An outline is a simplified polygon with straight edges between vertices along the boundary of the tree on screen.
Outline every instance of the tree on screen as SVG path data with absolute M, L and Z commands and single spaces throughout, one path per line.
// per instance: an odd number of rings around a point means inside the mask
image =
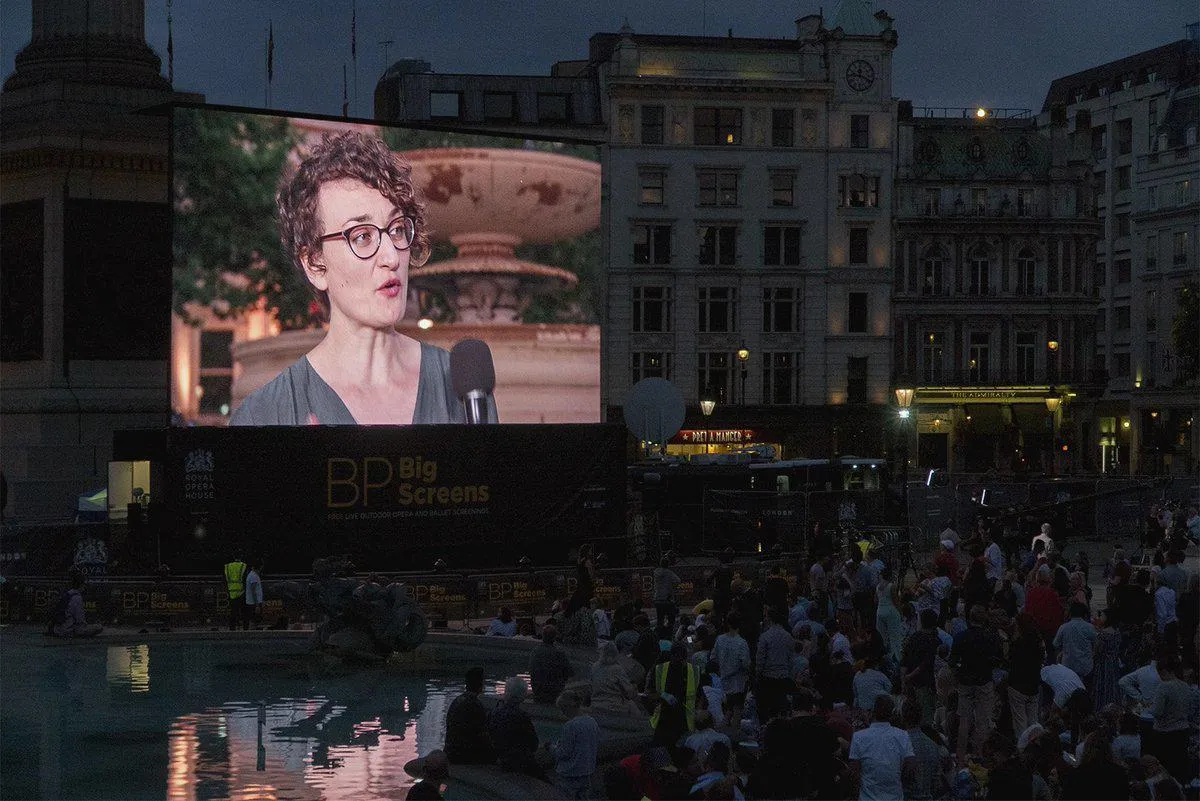
M 264 304 L 266 309 L 275 311 L 282 328 L 303 328 L 316 324 L 309 287 L 282 251 L 276 221 L 275 190 L 285 163 L 296 141 L 286 119 L 260 115 L 184 109 L 175 118 L 173 203 L 175 211 L 173 245 L 174 275 L 173 310 L 194 326 L 202 322 L 189 312 L 189 304 L 209 308 L 222 319 Z

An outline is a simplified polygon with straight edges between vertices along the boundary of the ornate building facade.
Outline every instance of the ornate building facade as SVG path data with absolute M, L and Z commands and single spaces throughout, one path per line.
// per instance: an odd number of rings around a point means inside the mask
M 1092 370 L 1095 305 L 1091 269 L 1100 228 L 1094 216 L 1085 155 L 1071 144 L 1062 121 L 1040 130 L 1028 112 L 1014 114 L 1000 110 L 917 110 L 904 106 L 899 125 L 895 223 L 896 253 L 893 292 L 895 386 L 916 390 L 906 437 L 911 464 L 971 472 L 1060 472 L 1082 468 L 1076 444 L 1090 436 L 1088 408 L 1099 378 Z

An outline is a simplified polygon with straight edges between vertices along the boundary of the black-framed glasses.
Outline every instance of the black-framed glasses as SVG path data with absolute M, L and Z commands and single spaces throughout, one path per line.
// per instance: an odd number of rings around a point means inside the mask
M 415 238 L 415 222 L 411 217 L 401 216 L 390 222 L 385 229 L 369 223 L 358 224 L 346 230 L 321 236 L 320 242 L 341 238 L 345 240 L 356 257 L 364 260 L 372 258 L 378 251 L 384 234 L 387 234 L 395 248 L 400 251 L 409 250 Z

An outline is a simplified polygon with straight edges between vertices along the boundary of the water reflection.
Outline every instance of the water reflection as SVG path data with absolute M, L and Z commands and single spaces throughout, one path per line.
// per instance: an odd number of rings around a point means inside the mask
M 129 646 L 109 646 L 107 650 L 106 676 L 110 687 L 120 690 L 126 690 L 132 693 L 144 693 L 150 690 L 149 644 L 138 644 Z

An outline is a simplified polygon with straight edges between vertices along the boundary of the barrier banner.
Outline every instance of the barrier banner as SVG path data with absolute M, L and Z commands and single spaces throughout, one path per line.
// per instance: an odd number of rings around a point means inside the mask
M 455 567 L 514 564 L 523 552 L 543 562 L 565 562 L 568 550 L 579 543 L 624 534 L 624 430 L 618 425 L 389 426 L 326 426 L 172 429 L 166 433 L 163 487 L 154 502 L 165 508 L 162 542 L 163 558 L 175 573 L 213 572 L 239 549 L 244 557 L 264 559 L 270 572 L 308 573 L 314 557 L 344 553 L 360 571 L 392 571 L 431 567 L 438 558 Z M 117 459 L 139 459 L 145 436 L 116 436 Z

